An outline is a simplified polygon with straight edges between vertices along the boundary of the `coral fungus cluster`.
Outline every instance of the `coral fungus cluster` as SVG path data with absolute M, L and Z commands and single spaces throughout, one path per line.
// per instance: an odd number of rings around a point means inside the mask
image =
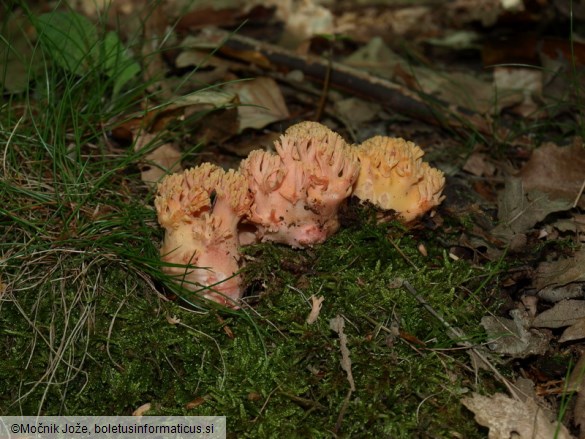
M 344 200 L 353 195 L 363 201 L 369 201 L 383 210 L 394 210 L 401 221 L 410 222 L 439 204 L 445 180 L 443 174 L 422 161 L 423 151 L 413 143 L 402 139 L 376 136 L 356 147 L 348 145 L 343 138 L 323 125 L 313 122 L 303 122 L 292 126 L 275 143 L 276 153 L 256 149 L 241 163 L 239 171 L 225 171 L 207 162 L 183 173 L 166 176 L 159 185 L 155 205 L 159 222 L 166 232 L 160 254 L 166 265 L 162 268 L 185 287 L 221 304 L 236 308 L 243 293 L 239 274 L 242 264 L 239 246 L 265 241 L 283 243 L 298 248 L 320 243 L 339 229 L 338 211 Z
M 297 248 L 322 242 L 339 228 L 337 213 L 340 205 L 350 194 L 359 172 L 359 163 L 356 156 L 341 137 L 322 125 L 312 122 L 304 122 L 291 127 L 275 144 L 277 155 L 261 150 L 253 151 L 247 159 L 241 163 L 240 172 L 246 177 L 254 199 L 247 219 L 256 226 L 255 241 L 272 241 L 284 243 Z

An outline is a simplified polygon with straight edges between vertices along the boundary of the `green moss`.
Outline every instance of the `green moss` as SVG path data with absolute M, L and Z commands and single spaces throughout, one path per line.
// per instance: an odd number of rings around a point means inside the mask
M 463 291 L 477 287 L 487 269 L 445 259 L 440 248 L 428 246 L 429 256 L 423 257 L 416 249 L 416 241 L 431 238 L 418 231 L 417 238 L 403 233 L 392 239 L 393 227 L 364 224 L 362 229 L 344 230 L 321 246 L 305 252 L 265 243 L 246 251 L 256 259 L 247 268 L 248 275 L 267 288 L 254 310 L 225 315 L 223 323 L 214 312 L 197 314 L 156 298 L 140 279 L 110 264 L 97 265 L 85 275 L 91 278 L 106 270 L 95 294 L 78 301 L 68 320 L 53 318 L 74 300 L 76 288 L 70 288 L 60 300 L 41 290 L 19 297 L 20 307 L 35 310 L 37 330 L 47 337 L 52 330 L 57 339 L 81 321 L 82 331 L 74 337 L 49 386 L 43 383 L 18 403 L 14 403 L 19 388 L 29 391 L 31 382 L 40 381 L 50 362 L 51 350 L 40 342 L 31 350 L 36 335 L 10 303 L 4 305 L 0 318 L 3 335 L 4 351 L 13 353 L 0 367 L 1 387 L 3 413 L 33 413 L 40 409 L 46 414 L 128 414 L 145 402 L 153 403 L 153 413 L 202 415 L 225 414 L 228 418 L 228 431 L 240 437 L 270 437 L 295 432 L 300 437 L 326 437 L 334 430 L 350 386 L 340 363 L 339 339 L 329 328 L 329 320 L 339 314 L 345 318 L 353 374 L 357 389 L 350 398 L 338 432 L 348 435 L 408 437 L 432 430 L 437 437 L 448 437 L 453 430 L 467 437 L 480 437 L 470 414 L 463 410 L 457 400 L 471 386 L 469 373 L 460 366 L 467 361 L 464 353 L 437 351 L 433 348 L 455 347 L 440 323 L 433 320 L 408 292 L 396 286 L 396 278 L 408 279 L 425 299 L 451 322 L 473 332 L 473 324 L 485 310 Z M 326 297 L 319 320 L 312 326 L 304 322 L 310 308 L 307 299 L 312 293 Z M 395 321 L 407 335 L 424 342 L 425 346 L 409 343 L 384 331 Z M 202 397 L 203 404 L 187 409 L 189 403 Z M 81 320 L 88 306 L 91 310 L 91 319 Z M 223 326 L 231 328 L 233 339 L 224 332 Z M 170 317 L 181 322 L 169 324 Z

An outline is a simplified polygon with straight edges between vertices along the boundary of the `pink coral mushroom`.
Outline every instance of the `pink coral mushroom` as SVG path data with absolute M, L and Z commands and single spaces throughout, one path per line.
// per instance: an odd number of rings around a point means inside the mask
M 177 265 L 163 267 L 164 271 L 174 276 L 187 289 L 199 292 L 205 297 L 227 306 L 237 307 L 237 303 L 242 294 L 240 277 L 237 273 L 241 267 L 241 259 L 238 248 L 238 224 L 250 207 L 251 199 L 245 178 L 233 170 L 226 172 L 214 165 L 206 163 L 198 167 L 190 169 L 181 174 L 174 174 L 166 177 L 159 185 L 155 205 L 159 222 L 165 228 L 165 236 L 161 250 L 162 260 Z
M 252 242 L 256 240 L 280 242 L 296 247 L 303 247 L 322 242 L 340 227 L 337 215 L 339 207 L 345 198 L 349 197 L 359 172 L 359 163 L 356 156 L 341 137 L 324 126 L 314 122 L 303 122 L 289 128 L 275 145 L 277 155 L 261 150 L 253 151 L 240 167 L 240 171 L 246 178 L 254 199 L 247 220 L 256 226 L 255 237 L 247 235 L 246 242 Z

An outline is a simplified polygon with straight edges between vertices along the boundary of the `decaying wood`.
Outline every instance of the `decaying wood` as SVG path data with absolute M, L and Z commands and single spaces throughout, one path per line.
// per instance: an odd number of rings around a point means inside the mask
M 483 117 L 471 110 L 451 105 L 434 97 L 407 88 L 401 85 L 354 68 L 316 56 L 309 55 L 301 56 L 286 49 L 250 38 L 216 29 L 205 29 L 204 37 L 218 46 L 218 51 L 224 55 L 252 63 L 263 69 L 282 71 L 300 70 L 309 80 L 322 83 L 329 79 L 331 87 L 370 100 L 378 102 L 387 110 L 430 123 L 453 128 L 472 126 L 481 133 L 493 135 L 492 128 Z

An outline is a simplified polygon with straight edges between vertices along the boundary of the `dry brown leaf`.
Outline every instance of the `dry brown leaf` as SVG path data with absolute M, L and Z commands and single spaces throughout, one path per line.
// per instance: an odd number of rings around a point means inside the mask
M 581 242 L 585 242 L 585 215 L 581 214 L 574 214 L 569 218 L 565 219 L 561 219 L 552 224 L 554 228 L 561 232 L 569 232 L 573 233 L 577 235 L 577 239 Z
M 581 319 L 585 318 L 585 300 L 565 300 L 560 302 L 559 302 L 552 308 L 537 315 L 532 324 L 533 327 L 542 328 L 559 328 L 569 326 L 577 323 Z
M 552 337 L 550 334 L 541 331 L 529 330 L 530 324 L 528 317 L 520 310 L 512 310 L 510 313 L 514 319 L 509 319 L 498 317 L 486 316 L 481 319 L 481 323 L 488 335 L 488 347 L 495 352 L 511 356 L 514 358 L 524 358 L 531 355 L 541 355 L 545 353 L 549 347 L 549 343 Z
M 585 179 L 585 149 L 581 143 L 577 141 L 568 147 L 560 147 L 553 143 L 545 143 L 534 151 L 530 159 L 519 174 L 526 191 L 538 190 L 547 194 L 551 200 L 561 199 L 573 203 L 579 193 Z M 582 193 L 577 206 L 585 209 L 585 197 Z
M 540 290 L 537 294 L 538 298 L 548 302 L 556 303 L 562 300 L 570 299 L 574 299 L 583 297 L 585 292 L 584 287 L 582 284 L 573 283 L 573 284 L 564 285 L 560 286 L 548 286 Z
M 447 12 L 450 13 L 452 20 L 457 24 L 469 24 L 470 22 L 479 21 L 486 27 L 495 24 L 498 18 L 503 11 L 503 7 L 500 0 L 454 0 L 447 3 Z
M 580 438 L 585 437 L 585 354 L 582 354 L 571 374 L 569 378 L 568 386 L 568 390 L 577 392 L 577 396 L 574 411 L 574 424 L 580 428 Z
M 324 297 L 322 296 L 316 297 L 315 295 L 311 295 L 310 300 L 311 298 L 312 304 L 312 308 L 310 313 L 306 320 L 307 325 L 308 324 L 312 324 L 316 322 L 319 316 L 323 301 L 324 301 Z
M 542 71 L 534 68 L 508 67 L 499 66 L 494 68 L 494 85 L 496 89 L 496 96 L 498 109 L 507 108 L 511 111 L 524 117 L 541 117 L 545 115 L 537 110 L 542 106 L 536 102 L 541 100 L 543 76 Z
M 189 75 L 187 84 L 211 84 L 225 81 L 228 74 L 228 63 L 216 57 L 210 57 L 207 52 L 195 50 L 183 50 L 174 61 L 177 68 L 193 67 L 192 71 Z
M 559 260 L 552 262 L 544 262 L 539 264 L 534 282 L 534 285 L 538 291 L 548 286 L 561 286 L 576 282 L 581 282 L 585 281 L 585 272 L 582 267 L 585 267 L 585 247 L 575 253 L 572 258 Z
M 559 340 L 560 343 L 573 341 L 585 339 L 585 318 L 581 318 L 575 323 L 564 331 Z
M 318 34 L 330 34 L 334 32 L 333 25 L 334 18 L 332 12 L 327 8 L 319 4 L 320 2 L 313 0 L 293 1 L 295 0 L 268 0 L 250 2 L 260 4 L 266 7 L 276 7 L 275 16 L 286 25 L 280 44 L 286 47 L 296 47 L 299 43 L 312 37 Z
M 512 438 L 521 439 L 568 439 L 572 438 L 567 429 L 555 420 L 548 419 L 544 410 L 540 408 L 532 398 L 525 401 L 517 401 L 503 394 L 499 393 L 489 397 L 475 393 L 470 397 L 463 398 L 462 403 L 475 414 L 475 420 L 481 425 L 489 428 L 488 439 L 508 439 Z
M 290 116 L 285 102 L 280 89 L 276 82 L 272 78 L 266 77 L 261 77 L 248 81 L 231 83 L 226 86 L 226 90 L 238 95 L 240 104 L 238 107 L 239 123 L 239 133 L 247 128 L 251 128 L 260 129 L 271 123 L 286 119 Z
M 141 170 L 141 175 L 142 181 L 149 185 L 155 185 L 162 177 L 168 173 L 180 172 L 182 170 L 181 161 L 181 152 L 177 146 L 171 143 L 165 143 L 145 155 L 144 158 L 139 165 Z M 157 135 L 148 133 L 139 133 L 136 137 L 134 148 L 137 152 L 144 148 L 149 146 L 157 137 Z
M 492 176 L 496 173 L 496 168 L 494 164 L 489 161 L 489 157 L 485 154 L 478 152 L 473 152 L 468 158 L 466 162 L 463 167 L 463 170 L 472 174 L 476 176 Z
M 493 230 L 493 234 L 497 236 L 509 239 L 514 235 L 526 232 L 539 222 L 545 219 L 550 213 L 567 210 L 571 208 L 571 204 L 563 200 L 550 200 L 545 193 L 534 190 L 526 193 L 522 181 L 518 178 L 509 178 L 506 182 L 505 188 L 498 196 L 498 217 L 500 224 Z
M 174 325 L 181 323 L 181 319 L 178 318 L 174 316 L 166 315 L 166 319 L 169 324 Z
M 344 122 L 344 124 L 355 131 L 357 131 L 361 124 L 367 123 L 376 117 L 382 110 L 382 108 L 380 104 L 365 101 L 359 98 L 353 97 L 334 101 L 334 107 L 336 115 Z
M 435 35 L 439 33 L 438 24 L 434 15 L 435 9 L 429 6 L 417 5 L 409 6 L 405 4 L 399 8 L 387 8 L 361 6 L 358 10 L 350 10 L 342 13 L 335 19 L 335 33 L 349 35 L 354 39 L 363 42 L 367 42 L 376 37 L 383 37 L 388 40 L 394 37 L 407 35 L 416 38 L 423 38 L 429 35 Z
M 414 83 L 424 92 L 435 96 L 451 104 L 476 111 L 477 113 L 484 114 L 493 112 L 494 106 L 498 101 L 494 94 L 494 89 L 493 85 L 490 81 L 477 77 L 470 73 L 462 72 L 451 72 L 437 71 L 436 69 L 417 67 L 419 68 L 410 68 Z
M 175 60 L 175 66 L 178 68 L 192 67 L 199 68 L 206 68 L 215 67 L 213 61 L 218 60 L 219 62 L 219 58 L 213 57 L 209 55 L 208 51 L 202 50 L 188 49 L 184 49 L 180 53 Z
M 408 69 L 408 62 L 401 57 L 388 47 L 382 38 L 378 37 L 374 37 L 366 44 L 344 59 L 344 64 L 371 72 L 385 78 L 392 79 L 395 68 L 400 65 L 404 70 Z
M 188 107 L 194 111 L 198 111 L 221 108 L 234 105 L 237 103 L 236 94 L 226 89 L 214 88 L 213 89 L 203 90 L 198 90 L 192 93 L 178 97 L 176 97 L 172 100 L 172 104 L 164 110 Z

